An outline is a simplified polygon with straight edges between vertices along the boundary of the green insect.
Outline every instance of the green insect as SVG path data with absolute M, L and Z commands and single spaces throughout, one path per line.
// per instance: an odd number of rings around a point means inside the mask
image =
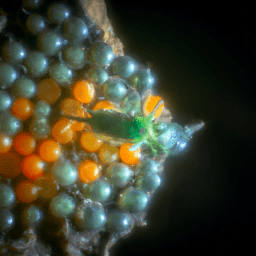
M 170 133 L 170 127 L 168 126 L 172 118 L 170 112 L 165 109 L 160 117 L 156 119 L 154 117 L 154 113 L 163 102 L 162 100 L 157 104 L 153 110 L 148 116 L 145 114 L 144 105 L 150 95 L 150 91 L 148 91 L 141 102 L 141 113 L 133 115 L 129 113 L 122 113 L 111 110 L 97 110 L 95 111 L 87 109 L 86 112 L 90 114 L 91 118 L 82 118 L 74 116 L 66 116 L 66 118 L 72 119 L 81 122 L 85 122 L 91 126 L 97 137 L 113 145 L 118 146 L 126 142 L 134 144 L 130 149 L 131 151 L 140 148 L 145 148 L 149 149 L 153 156 L 157 156 L 161 153 L 168 153 L 170 148 L 170 140 L 174 144 L 178 142 L 177 138 L 183 138 L 186 142 L 191 136 L 193 128 L 187 128 L 191 134 L 186 134 L 182 127 L 177 124 L 173 123 L 171 129 L 175 129 Z M 165 141 L 167 137 L 169 141 Z

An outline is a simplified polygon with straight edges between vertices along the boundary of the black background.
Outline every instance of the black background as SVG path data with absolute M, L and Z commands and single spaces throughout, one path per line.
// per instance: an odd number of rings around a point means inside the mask
M 255 215 L 254 180 L 255 166 L 255 97 L 254 76 L 256 51 L 255 46 L 256 38 L 253 25 L 255 21 L 253 3 L 224 1 L 220 2 L 170 1 L 151 1 L 133 0 L 127 1 L 107 0 L 108 14 L 116 33 L 125 46 L 125 53 L 134 57 L 139 63 L 148 63 L 155 78 L 156 91 L 165 101 L 165 106 L 171 110 L 175 122 L 184 125 L 196 119 L 203 119 L 206 124 L 204 130 L 194 136 L 188 152 L 178 157 L 169 159 L 166 163 L 166 171 L 162 178 L 162 185 L 152 198 L 148 216 L 148 226 L 144 228 L 136 228 L 131 236 L 119 242 L 111 251 L 112 256 L 169 254 L 178 255 L 194 254 L 199 255 L 231 255 L 235 253 L 248 254 L 254 242 L 253 238 L 254 230 L 252 226 Z

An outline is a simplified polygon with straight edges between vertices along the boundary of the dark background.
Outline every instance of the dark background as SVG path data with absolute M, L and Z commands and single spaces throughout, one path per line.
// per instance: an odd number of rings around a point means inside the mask
M 165 101 L 166 107 L 171 110 L 175 122 L 184 125 L 196 119 L 203 119 L 206 124 L 204 130 L 194 136 L 187 153 L 175 158 L 170 158 L 166 163 L 166 171 L 162 178 L 162 185 L 152 198 L 148 216 L 148 226 L 144 228 L 136 228 L 130 237 L 119 242 L 111 251 L 111 256 L 170 254 L 174 256 L 191 254 L 202 255 L 231 255 L 235 253 L 248 254 L 254 242 L 252 224 L 255 217 L 255 199 L 253 195 L 255 180 L 255 137 L 256 125 L 254 76 L 256 51 L 255 46 L 256 37 L 253 26 L 255 22 L 253 5 L 243 1 L 238 3 L 227 1 L 218 2 L 172 1 L 151 1 L 133 0 L 127 1 L 107 0 L 108 14 L 116 33 L 124 44 L 126 54 L 132 56 L 140 63 L 148 63 L 155 78 L 156 91 Z
M 204 255 L 231 255 L 235 253 L 249 254 L 249 249 L 252 249 L 254 232 L 252 226 L 255 215 L 254 185 L 255 181 L 255 134 L 256 128 L 255 115 L 255 90 L 254 83 L 256 48 L 255 49 L 256 36 L 254 32 L 255 15 L 251 4 L 245 1 L 236 3 L 228 1 L 217 2 L 173 1 L 121 1 L 107 0 L 107 4 L 109 16 L 116 33 L 124 44 L 126 54 L 135 57 L 138 61 L 152 64 L 151 70 L 155 77 L 157 90 L 174 116 L 174 121 L 184 125 L 196 119 L 203 119 L 206 124 L 204 130 L 194 136 L 187 154 L 166 161 L 166 171 L 162 181 L 162 185 L 154 195 L 148 217 L 148 228 L 137 228 L 130 237 L 120 242 L 112 251 L 112 256 L 145 255 L 185 255 L 189 254 Z

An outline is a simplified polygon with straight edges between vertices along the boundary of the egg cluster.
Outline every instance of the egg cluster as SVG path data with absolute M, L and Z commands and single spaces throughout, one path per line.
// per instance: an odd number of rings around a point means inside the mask
M 126 142 L 119 146 L 115 146 L 100 138 L 87 123 L 66 118 L 66 116 L 89 118 L 86 109 L 95 110 L 106 109 L 118 112 L 135 114 L 141 112 L 141 98 L 144 91 L 153 87 L 153 79 L 148 68 L 138 64 L 130 56 L 117 56 L 109 45 L 102 40 L 91 35 L 90 29 L 82 18 L 71 13 L 71 6 L 61 3 L 53 3 L 44 8 L 43 1 L 24 0 L 22 8 L 25 19 L 24 36 L 37 42 L 31 46 L 14 34 L 5 33 L 0 52 L 0 202 L 0 232 L 6 233 L 15 227 L 18 222 L 22 222 L 25 227 L 34 227 L 51 217 L 69 220 L 75 230 L 98 230 L 113 233 L 120 233 L 133 227 L 133 214 L 144 211 L 148 205 L 150 195 L 160 184 L 160 167 L 158 162 L 143 154 L 140 149 L 129 151 L 133 144 Z M 150 96 L 145 104 L 145 113 L 149 114 L 162 99 L 158 96 Z M 18 206 L 25 209 L 17 216 L 11 212 Z M 160 116 L 163 109 L 163 104 L 154 114 L 156 118 Z M 49 201 L 46 210 L 41 204 Z

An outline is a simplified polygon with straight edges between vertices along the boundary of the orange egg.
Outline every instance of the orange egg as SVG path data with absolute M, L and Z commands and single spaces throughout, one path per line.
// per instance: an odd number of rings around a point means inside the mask
M 18 200 L 24 203 L 30 203 L 34 201 L 38 198 L 38 190 L 33 181 L 29 180 L 23 180 L 17 185 L 16 190 L 16 196 Z
M 74 132 L 71 128 L 72 122 L 69 120 L 65 118 L 58 120 L 54 125 L 52 129 L 52 135 L 56 141 L 57 141 L 62 144 L 65 144 L 71 141 L 74 136 Z
M 36 146 L 36 140 L 31 134 L 24 132 L 23 132 L 19 134 L 14 138 L 13 144 L 15 149 L 19 154 L 24 155 L 28 155 L 32 153 L 35 150 Z
M 138 163 L 141 155 L 141 149 L 133 150 L 134 151 L 129 151 L 129 149 L 134 145 L 130 143 L 124 143 L 120 148 L 119 154 L 121 161 L 129 165 L 134 165 Z
M 93 161 L 87 159 L 80 164 L 78 168 L 79 176 L 81 181 L 88 184 L 96 180 L 100 175 L 100 170 L 98 165 Z
M 81 145 L 86 151 L 91 152 L 95 152 L 99 150 L 103 143 L 103 142 L 96 137 L 95 136 L 93 132 L 83 132 L 80 138 L 80 141 Z
M 59 157 L 61 154 L 61 149 L 59 145 L 56 141 L 51 140 L 47 140 L 43 142 L 42 142 L 40 146 L 39 147 L 39 154 L 41 158 L 45 161 L 50 162 L 56 161 Z
M 73 94 L 74 96 L 79 102 L 88 104 L 88 103 L 92 102 L 95 97 L 95 90 L 94 86 L 92 82 L 88 80 L 81 80 L 75 83 L 73 90 Z
M 25 98 L 17 98 L 14 102 L 11 110 L 13 115 L 17 117 L 22 120 L 25 120 L 32 116 L 34 106 L 32 102 L 29 100 Z
M 36 179 L 44 175 L 45 164 L 43 160 L 37 155 L 36 154 L 32 154 L 32 155 L 27 156 L 23 159 L 22 166 L 22 171 L 25 176 L 30 179 Z

